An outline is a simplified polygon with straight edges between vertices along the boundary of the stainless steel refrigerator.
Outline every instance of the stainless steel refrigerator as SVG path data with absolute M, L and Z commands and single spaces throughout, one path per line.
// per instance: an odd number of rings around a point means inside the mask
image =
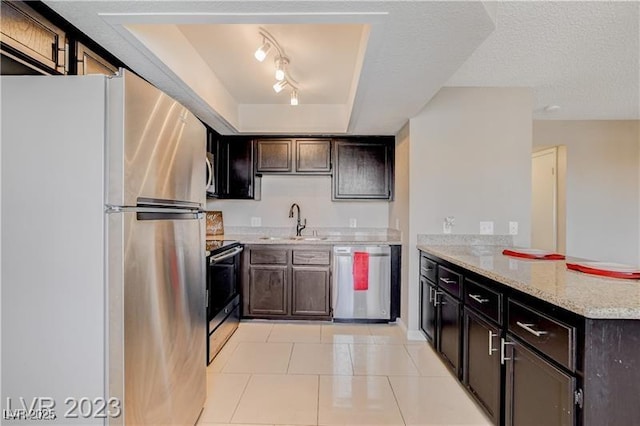
M 73 76 L 3 77 L 1 81 L 2 123 L 1 179 L 2 375 L 1 391 L 6 424 L 11 424 L 22 401 L 43 405 L 42 397 L 53 399 L 55 419 L 47 424 L 194 425 L 206 399 L 205 341 L 206 319 L 204 244 L 205 163 L 206 137 L 204 126 L 183 106 L 132 73 L 121 72 L 117 77 Z M 89 399 L 72 409 L 76 399 Z M 34 425 L 43 421 L 31 419 Z

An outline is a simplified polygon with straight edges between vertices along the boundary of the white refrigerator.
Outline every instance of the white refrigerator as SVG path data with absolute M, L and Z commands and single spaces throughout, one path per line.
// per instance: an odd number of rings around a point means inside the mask
M 205 302 L 204 224 L 206 131 L 201 122 L 183 106 L 134 74 L 122 71 L 116 76 L 13 76 L 0 78 L 1 116 L 1 296 L 2 366 L 1 393 L 3 424 L 57 424 L 194 425 L 206 399 L 205 339 L 206 335 Z

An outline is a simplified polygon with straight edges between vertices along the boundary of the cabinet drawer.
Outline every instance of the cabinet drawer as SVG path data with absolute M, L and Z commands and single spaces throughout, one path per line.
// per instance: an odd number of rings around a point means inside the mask
M 281 249 L 252 249 L 250 252 L 250 263 L 253 264 L 280 265 L 287 265 L 287 250 Z
M 438 282 L 437 283 L 440 287 L 454 296 L 459 299 L 461 298 L 462 280 L 462 276 L 459 274 L 443 266 L 439 265 L 437 269 Z
M 473 281 L 466 279 L 464 290 L 464 301 L 467 306 L 480 313 L 486 316 L 486 317 L 499 324 L 501 323 L 502 299 L 502 294 L 499 293 Z
M 576 330 L 574 326 L 568 325 L 546 315 L 525 306 L 515 301 L 509 300 L 508 307 L 508 327 L 509 331 L 570 370 L 575 370 L 575 336 Z
M 420 264 L 420 274 L 424 277 L 435 283 L 436 279 L 436 263 L 428 259 L 428 258 L 422 254 Z
M 311 250 L 293 250 L 293 265 L 330 265 L 330 252 L 326 251 L 318 250 L 319 251 Z

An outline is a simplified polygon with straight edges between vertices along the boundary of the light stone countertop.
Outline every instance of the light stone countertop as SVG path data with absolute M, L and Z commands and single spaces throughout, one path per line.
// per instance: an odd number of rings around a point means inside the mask
M 565 261 L 529 260 L 506 256 L 502 254 L 503 247 L 423 245 L 418 244 L 418 249 L 505 285 L 588 318 L 599 319 L 640 319 L 640 280 L 612 279 L 585 274 L 567 269 Z
M 224 234 L 226 235 L 216 236 L 215 239 L 237 240 L 243 244 L 254 245 L 281 245 L 285 244 L 300 245 L 346 245 L 379 244 L 398 245 L 402 243 L 399 238 L 382 235 L 347 235 L 335 236 L 337 235 L 315 237 L 311 236 L 297 237 L 284 236 L 266 237 L 262 234 Z

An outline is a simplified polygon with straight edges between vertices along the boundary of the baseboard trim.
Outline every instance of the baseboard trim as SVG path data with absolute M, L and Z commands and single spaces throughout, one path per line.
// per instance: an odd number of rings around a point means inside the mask
M 396 324 L 400 327 L 402 331 L 406 336 L 408 341 L 426 341 L 426 339 L 424 335 L 418 330 L 408 330 L 406 325 L 403 321 L 401 317 L 396 319 Z

